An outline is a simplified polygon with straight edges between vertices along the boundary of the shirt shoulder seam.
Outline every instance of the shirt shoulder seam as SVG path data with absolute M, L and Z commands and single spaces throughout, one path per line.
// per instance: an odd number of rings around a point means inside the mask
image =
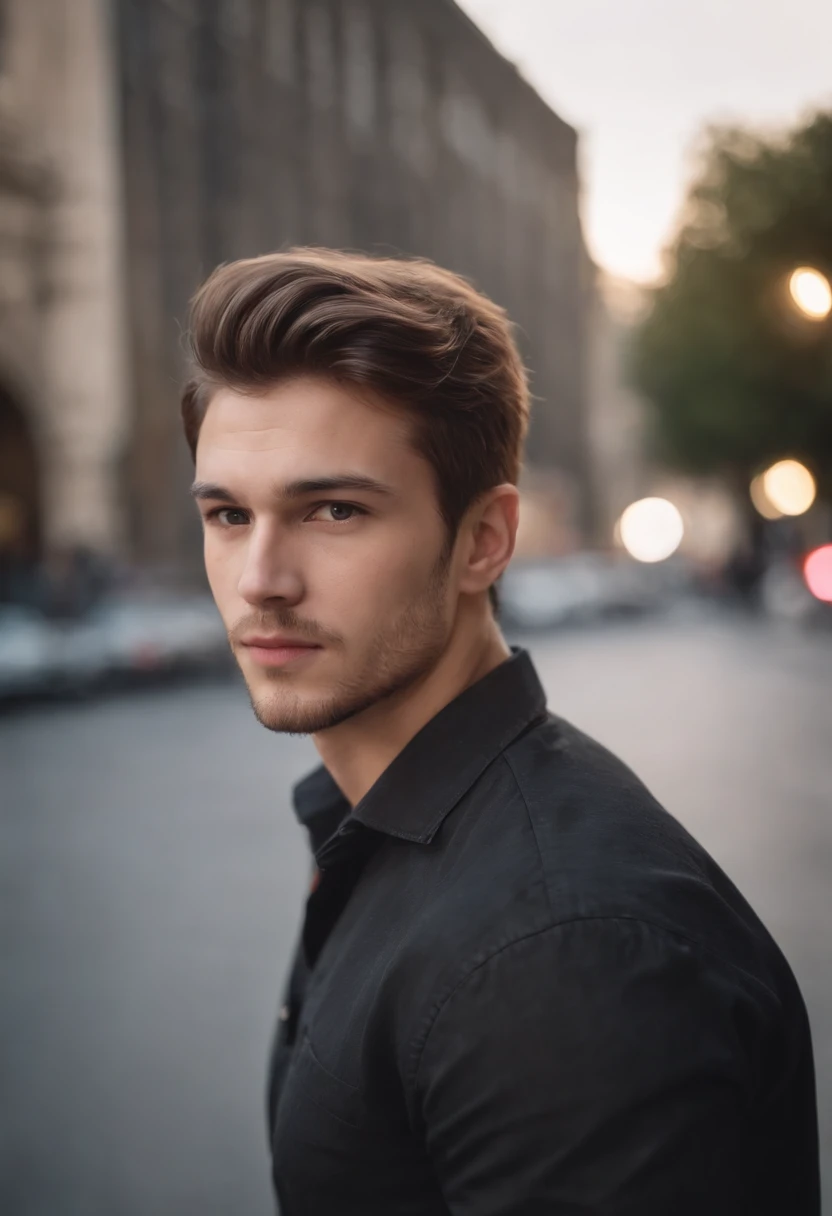
M 509 757 L 508 749 L 501 754 L 501 758 L 507 766 L 515 785 L 518 794 L 525 809 L 537 853 L 543 883 L 550 915 L 554 915 L 549 887 L 546 878 L 544 861 L 536 828 L 532 816 L 529 804 L 516 771 Z
M 621 915 L 594 915 L 590 916 L 576 916 L 551 923 L 515 938 L 493 950 L 473 964 L 464 975 L 435 1001 L 414 1044 L 415 1058 L 408 1080 L 411 1092 L 415 1091 L 422 1060 L 430 1035 L 441 1014 L 457 993 L 483 968 L 511 949 L 533 939 L 574 924 L 590 922 L 639 924 L 656 931 L 661 935 L 688 943 L 724 967 L 733 972 L 763 991 L 779 1007 L 782 1003 L 780 997 L 763 981 L 735 963 L 731 962 L 696 938 L 645 917 Z

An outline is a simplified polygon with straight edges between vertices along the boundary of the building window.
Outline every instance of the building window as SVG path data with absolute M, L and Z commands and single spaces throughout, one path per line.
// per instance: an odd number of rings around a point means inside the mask
M 377 73 L 375 49 L 375 32 L 365 0 L 352 0 L 344 15 L 345 19 L 344 31 L 345 109 L 348 123 L 352 130 L 361 135 L 371 134 L 375 126 L 377 103 Z
M 537 157 L 528 153 L 523 160 L 521 186 L 522 196 L 527 206 L 542 212 L 545 206 L 545 195 L 546 185 L 545 172 Z
M 497 175 L 503 191 L 510 198 L 516 198 L 519 168 L 519 150 L 515 137 L 508 131 L 504 130 L 499 133 L 497 141 Z
M 392 64 L 390 79 L 392 138 L 394 147 L 418 174 L 424 175 L 429 172 L 432 152 L 429 124 L 428 87 L 427 79 L 428 67 L 425 44 L 421 29 L 397 17 L 390 29 Z
M 448 144 L 464 162 L 473 167 L 477 172 L 486 177 L 496 173 L 496 147 L 494 135 L 487 115 L 478 99 L 472 94 L 456 88 L 444 98 L 441 108 L 441 123 L 444 136 Z
M 495 177 L 503 193 L 513 201 L 526 206 L 545 208 L 546 202 L 545 193 L 548 186 L 548 179 L 545 168 L 540 164 L 535 156 L 519 143 L 515 136 L 509 132 L 503 130 L 498 137 L 495 161 Z
M 305 0 L 307 80 L 312 105 L 322 109 L 331 108 L 335 98 L 335 52 L 332 14 L 327 0 Z
M 225 0 L 222 10 L 222 30 L 224 35 L 231 39 L 245 41 L 250 37 L 253 17 L 252 8 L 252 0 Z
M 287 87 L 292 87 L 297 81 L 296 15 L 294 0 L 266 0 L 266 60 L 270 74 Z

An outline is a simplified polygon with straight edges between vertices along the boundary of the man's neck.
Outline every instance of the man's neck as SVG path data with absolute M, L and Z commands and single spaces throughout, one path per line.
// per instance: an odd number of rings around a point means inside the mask
M 428 722 L 463 691 L 478 681 L 510 656 L 510 650 L 490 613 L 480 629 L 455 628 L 448 645 L 437 665 L 423 680 L 338 726 L 314 736 L 314 741 L 323 763 L 351 805 L 356 805 L 405 746 Z

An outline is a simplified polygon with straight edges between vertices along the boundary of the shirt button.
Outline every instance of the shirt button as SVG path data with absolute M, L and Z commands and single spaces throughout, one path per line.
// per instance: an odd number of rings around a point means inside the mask
M 286 1022 L 289 1020 L 291 1012 L 289 1005 L 285 1004 L 281 1008 L 279 1012 L 279 1018 L 281 1022 Z

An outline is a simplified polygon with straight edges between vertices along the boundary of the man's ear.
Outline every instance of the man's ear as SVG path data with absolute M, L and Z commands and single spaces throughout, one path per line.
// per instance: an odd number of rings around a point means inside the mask
M 498 579 L 510 561 L 514 550 L 519 520 L 519 493 L 515 485 L 505 483 L 491 489 L 472 505 L 467 522 L 468 540 L 464 554 L 464 564 L 460 574 L 460 591 L 469 595 L 485 591 Z

